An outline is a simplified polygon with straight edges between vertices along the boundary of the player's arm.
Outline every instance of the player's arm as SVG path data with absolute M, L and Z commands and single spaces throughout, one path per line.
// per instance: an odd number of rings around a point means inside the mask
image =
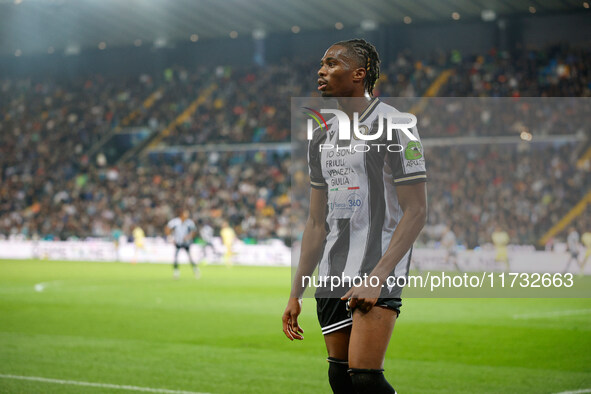
M 293 282 L 289 300 L 282 318 L 283 322 L 283 330 L 286 336 L 291 340 L 295 339 L 302 340 L 303 329 L 298 324 L 297 319 L 301 311 L 301 298 L 306 287 L 302 280 L 307 276 L 310 277 L 319 262 L 323 244 L 326 236 L 325 219 L 325 214 L 327 202 L 327 193 L 325 188 L 312 188 L 310 199 L 310 211 L 303 234 L 300 259 Z
M 166 225 L 164 229 L 167 240 L 168 241 L 170 241 L 170 236 L 174 227 L 174 219 L 171 219 Z
M 412 246 L 418 236 L 426 221 L 427 215 L 427 206 L 426 183 L 424 182 L 406 185 L 401 185 L 396 187 L 399 202 L 403 215 L 393 234 L 386 251 L 376 266 L 372 271 L 369 276 L 377 276 L 379 279 L 380 286 L 373 288 L 357 288 L 353 287 L 342 299 L 350 299 L 350 308 L 356 307 L 363 311 L 369 311 L 377 301 L 381 290 L 381 286 L 396 266 L 406 253 Z

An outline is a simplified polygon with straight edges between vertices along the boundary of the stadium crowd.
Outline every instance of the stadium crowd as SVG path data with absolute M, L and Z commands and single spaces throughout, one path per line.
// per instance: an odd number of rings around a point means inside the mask
M 262 239 L 277 237 L 290 241 L 294 219 L 305 217 L 305 194 L 295 190 L 292 200 L 290 186 L 305 179 L 305 163 L 292 163 L 287 153 L 275 151 L 155 154 L 118 164 L 96 162 L 87 153 L 94 144 L 119 127 L 143 126 L 160 133 L 211 85 L 213 92 L 194 113 L 161 140 L 165 146 L 290 141 L 290 102 L 284 98 L 315 95 L 315 65 L 303 62 L 273 64 L 263 68 L 217 67 L 213 73 L 203 68 L 189 71 L 181 67 L 170 67 L 160 75 L 142 75 L 117 79 L 93 76 L 83 79 L 57 81 L 7 80 L 0 82 L 0 135 L 0 237 L 17 236 L 62 239 L 73 237 L 107 237 L 118 228 L 129 234 L 133 226 L 142 226 L 148 236 L 162 236 L 164 225 L 183 206 L 191 209 L 196 220 L 220 227 L 223 220 L 229 220 L 242 238 Z M 513 242 L 531 244 L 591 188 L 589 169 L 577 169 L 573 144 L 557 146 L 462 146 L 425 148 L 429 175 L 429 226 L 450 225 L 461 243 L 470 248 L 488 242 L 495 224 L 510 230 Z M 561 47 L 527 52 L 522 58 L 509 60 L 508 54 L 495 52 L 469 57 L 453 52 L 417 61 L 410 53 L 401 53 L 396 61 L 383 66 L 382 78 L 375 91 L 380 96 L 408 97 L 421 96 L 441 70 L 452 67 L 455 73 L 439 94 L 445 96 L 590 96 L 590 51 Z M 541 134 L 575 134 L 581 131 L 571 126 L 580 124 L 548 113 L 552 105 L 535 110 L 527 99 L 515 107 L 514 117 L 522 121 L 509 124 L 482 109 L 480 100 L 430 100 L 419 122 L 421 137 L 502 135 L 534 129 Z M 572 102 L 564 98 L 553 111 L 574 111 Z M 437 238 L 426 229 L 421 241 L 428 243 Z M 582 107 L 574 112 L 579 118 L 589 112 Z

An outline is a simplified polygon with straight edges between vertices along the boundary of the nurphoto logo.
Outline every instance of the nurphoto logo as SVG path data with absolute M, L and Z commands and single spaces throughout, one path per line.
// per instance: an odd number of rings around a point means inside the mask
M 387 142 L 393 141 L 395 130 L 401 131 L 414 144 L 412 150 L 407 150 L 406 154 L 416 159 L 420 157 L 418 138 L 409 130 L 416 126 L 417 122 L 416 116 L 412 114 L 399 112 L 383 113 L 379 113 L 379 118 L 377 130 L 371 134 L 368 126 L 359 124 L 359 113 L 354 112 L 352 126 L 349 117 L 345 112 L 335 109 L 321 109 L 320 112 L 308 107 L 303 108 L 308 111 L 303 112 L 310 117 L 307 121 L 307 139 L 312 141 L 315 127 L 319 127 L 329 133 L 329 137 L 327 143 L 319 144 L 319 151 L 336 149 L 340 150 L 344 149 L 357 152 L 367 152 L 372 148 L 377 149 L 378 152 L 382 149 L 392 152 L 401 152 L 406 148 L 397 143 L 359 143 L 343 146 L 333 143 L 328 143 L 328 141 L 332 141 L 336 130 L 330 128 L 322 114 L 331 114 L 335 116 L 338 122 L 338 141 L 351 141 L 351 130 L 353 130 L 353 139 L 359 141 L 375 141 L 379 140 L 383 141 L 383 136 L 385 131 Z

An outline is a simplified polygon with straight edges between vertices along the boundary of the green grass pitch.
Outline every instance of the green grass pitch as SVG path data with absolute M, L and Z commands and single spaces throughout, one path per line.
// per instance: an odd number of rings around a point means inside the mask
M 204 266 L 200 280 L 194 279 L 188 266 L 181 266 L 181 279 L 174 282 L 170 265 L 33 261 L 0 261 L 0 374 L 211 393 L 329 393 L 325 348 L 315 314 L 315 300 L 305 299 L 301 323 L 306 332 L 304 342 L 289 342 L 282 333 L 281 317 L 289 291 L 290 268 Z M 386 375 L 400 393 L 547 393 L 591 389 L 591 299 L 405 299 L 385 361 Z M 102 387 L 89 387 L 0 378 L 0 393 L 122 393 L 131 391 Z

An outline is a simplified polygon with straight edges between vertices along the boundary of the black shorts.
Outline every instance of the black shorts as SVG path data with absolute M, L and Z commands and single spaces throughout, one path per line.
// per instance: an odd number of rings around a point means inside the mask
M 351 313 L 347 308 L 347 300 L 342 300 L 338 298 L 316 298 L 317 304 L 317 315 L 322 330 L 322 334 L 325 335 L 349 326 L 353 324 Z M 375 306 L 382 307 L 393 310 L 399 315 L 402 304 L 401 298 L 379 298 Z
M 185 249 L 188 253 L 189 251 L 189 249 L 190 245 L 188 244 L 175 244 L 177 250 L 178 249 Z

